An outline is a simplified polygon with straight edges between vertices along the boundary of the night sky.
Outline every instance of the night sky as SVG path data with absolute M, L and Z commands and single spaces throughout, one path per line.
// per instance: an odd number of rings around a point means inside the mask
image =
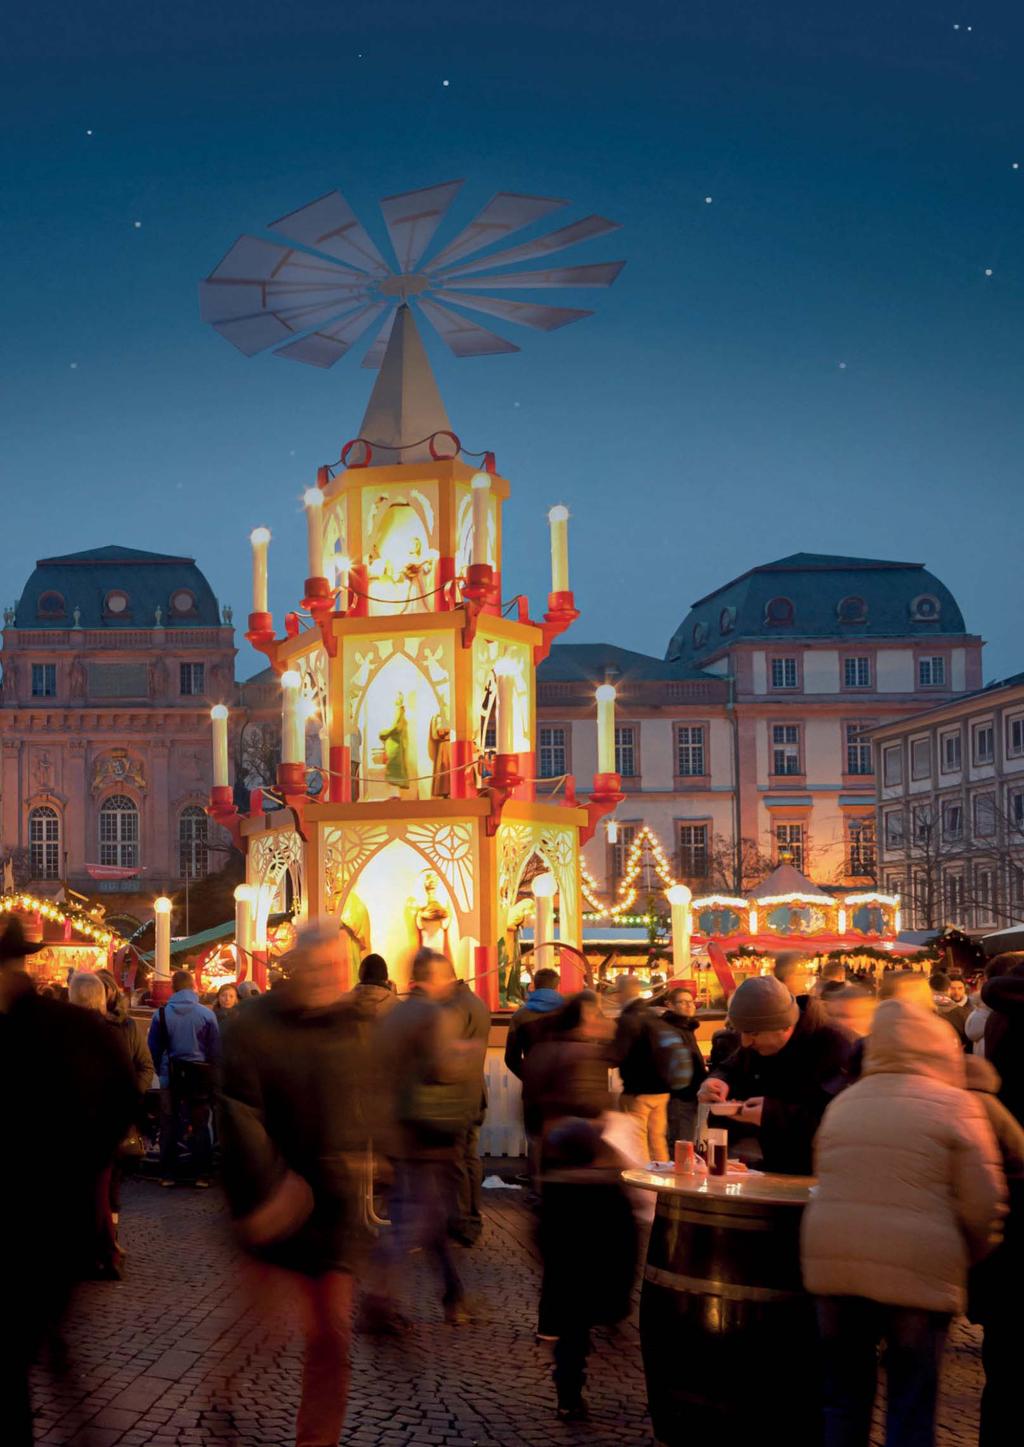
M 506 517 L 505 592 L 528 591 L 539 614 L 548 585 L 547 506 L 569 504 L 579 641 L 608 640 L 660 656 L 690 601 L 749 567 L 801 549 L 925 561 L 958 596 L 969 627 L 987 638 L 986 678 L 1024 668 L 1020 623 L 1024 432 L 1024 10 L 1016 3 L 805 0 L 638 0 L 623 6 L 596 0 L 375 0 L 371 3 L 36 0 L 5 17 L 2 44 L 0 241 L 6 278 L 0 359 L 1 602 L 13 602 L 36 558 L 109 543 L 195 555 L 222 601 L 248 612 L 248 530 L 262 522 L 273 529 L 271 601 L 278 613 L 295 602 L 306 570 L 299 494 L 358 428 L 372 380 L 353 352 L 329 372 L 236 351 L 199 320 L 196 287 L 236 238 L 338 186 L 381 244 L 377 197 L 462 176 L 467 180 L 439 246 L 498 189 L 571 198 L 556 224 L 598 211 L 624 227 L 549 264 L 628 259 L 610 292 L 543 293 L 541 300 L 595 307 L 596 316 L 549 335 L 497 324 L 524 349 L 517 355 L 458 361 L 425 335 L 453 424 L 469 449 L 493 448 L 514 492 Z M 260 666 L 242 643 L 240 677 Z

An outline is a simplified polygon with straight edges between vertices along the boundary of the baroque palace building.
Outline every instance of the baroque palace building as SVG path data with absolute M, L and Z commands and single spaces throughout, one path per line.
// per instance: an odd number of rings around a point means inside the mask
M 960 609 L 947 587 L 920 564 L 801 553 L 752 569 L 694 603 L 660 659 L 604 645 L 556 645 L 538 673 L 539 725 L 538 772 L 590 777 L 596 752 L 595 686 L 608 680 L 617 686 L 616 747 L 626 800 L 618 807 L 612 839 L 600 829 L 584 853 L 591 875 L 613 902 L 644 826 L 674 873 L 699 891 L 742 892 L 782 856 L 822 884 L 866 887 L 879 881 L 875 840 L 876 778 L 870 728 L 950 701 L 981 686 L 981 638 L 967 632 Z M 646 883 L 659 888 L 653 868 Z
M 62 883 L 82 892 L 118 895 L 111 906 L 130 908 L 132 894 L 151 896 L 207 872 L 210 835 L 205 809 L 211 782 L 209 706 L 234 697 L 234 634 L 227 608 L 223 618 L 209 583 L 192 558 L 108 546 L 39 560 L 15 607 L 4 614 L 0 707 L 0 846 L 38 894 L 55 893 Z

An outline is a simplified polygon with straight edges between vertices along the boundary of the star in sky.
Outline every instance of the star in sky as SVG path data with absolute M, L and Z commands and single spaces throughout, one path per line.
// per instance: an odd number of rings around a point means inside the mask
M 705 204 L 710 205 L 713 201 L 713 197 L 709 196 L 705 196 L 704 200 Z
M 133 220 L 133 229 L 139 229 L 143 226 L 141 220 Z
M 991 277 L 993 274 L 993 268 L 985 268 L 984 273 L 985 277 Z

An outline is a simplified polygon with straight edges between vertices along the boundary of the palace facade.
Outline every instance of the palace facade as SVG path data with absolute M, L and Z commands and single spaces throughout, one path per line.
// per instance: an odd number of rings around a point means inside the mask
M 3 672 L 0 708 L 0 837 L 4 855 L 14 855 L 17 873 L 39 894 L 55 893 L 63 882 L 82 893 L 110 893 L 112 907 L 130 907 L 134 895 L 150 897 L 220 865 L 207 857 L 214 841 L 205 811 L 211 782 L 209 706 L 234 699 L 234 635 L 228 609 L 223 618 L 209 583 L 193 559 L 109 546 L 39 560 L 15 608 L 7 610 L 0 656 Z
M 627 797 L 616 812 L 617 831 L 600 830 L 584 853 L 592 876 L 612 903 L 629 863 L 631 845 L 645 825 L 652 831 L 672 872 L 703 894 L 711 888 L 741 894 L 783 856 L 819 883 L 854 887 L 876 883 L 875 813 L 877 794 L 871 728 L 953 700 L 980 687 L 982 639 L 969 631 L 949 588 L 920 564 L 800 553 L 750 570 L 694 603 L 660 659 L 603 645 L 556 645 L 538 673 L 540 774 L 590 776 L 596 749 L 595 686 L 610 681 L 617 687 L 617 764 Z

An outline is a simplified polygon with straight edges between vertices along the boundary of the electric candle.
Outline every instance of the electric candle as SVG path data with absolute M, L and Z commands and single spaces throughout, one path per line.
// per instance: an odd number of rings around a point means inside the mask
M 481 565 L 489 563 L 487 534 L 489 515 L 490 489 L 491 480 L 489 474 L 481 472 L 474 475 L 472 482 L 472 540 L 471 561 L 473 565 Z
M 672 947 L 673 951 L 673 973 L 679 976 L 681 972 L 690 968 L 690 930 L 689 909 L 692 899 L 692 893 L 686 885 L 677 884 L 665 891 L 671 910 Z
M 552 576 L 552 592 L 569 592 L 568 535 L 567 529 L 569 514 L 568 508 L 563 505 L 555 505 L 549 512 Z
M 251 534 L 253 577 L 253 603 L 252 612 L 257 613 L 265 613 L 269 611 L 268 602 L 268 550 L 271 537 L 270 530 L 265 527 L 257 527 Z
M 223 788 L 229 785 L 228 768 L 228 734 L 227 730 L 229 713 L 227 707 L 222 704 L 217 704 L 211 708 L 213 760 L 213 782 L 215 787 Z
M 515 754 L 514 711 L 514 666 L 509 659 L 499 659 L 494 668 L 497 687 L 496 718 L 497 750 L 499 754 Z
M 156 979 L 168 980 L 170 976 L 170 931 L 172 902 L 167 896 L 160 896 L 154 902 L 155 951 L 154 960 L 154 974 Z
M 598 772 L 604 774 L 615 773 L 615 710 L 616 690 L 612 684 L 603 684 L 596 689 L 597 714 Z
M 249 964 L 253 946 L 254 908 L 256 893 L 255 887 L 248 884 L 239 884 L 234 891 L 236 950 L 238 972 L 240 976 L 244 966 Z
M 320 577 L 324 575 L 323 545 L 323 494 L 319 488 L 310 488 L 305 493 L 303 498 L 306 514 L 307 533 L 308 577 Z
M 297 671 L 289 670 L 281 674 L 282 700 L 282 762 L 286 764 L 300 764 L 305 762 L 305 723 L 299 705 L 300 700 L 301 676 Z
M 534 942 L 534 969 L 553 965 L 551 946 L 554 942 L 554 897 L 556 890 L 556 882 L 552 874 L 544 873 L 535 877 L 532 883 L 535 905 Z

